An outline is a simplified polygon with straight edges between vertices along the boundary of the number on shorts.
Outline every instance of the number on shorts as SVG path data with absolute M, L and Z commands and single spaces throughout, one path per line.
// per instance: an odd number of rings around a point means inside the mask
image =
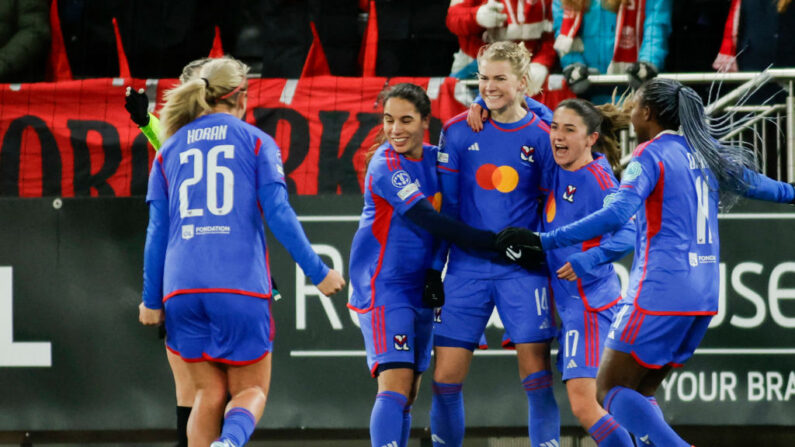
M 571 357 L 576 355 L 578 343 L 579 336 L 579 332 L 576 330 L 570 330 L 566 332 L 565 339 L 564 347 L 565 357 Z
M 540 316 L 548 313 L 549 305 L 548 306 L 547 292 L 545 286 L 540 289 L 535 289 L 535 300 L 537 308 L 537 314 Z
M 222 154 L 224 159 L 234 159 L 234 146 L 227 144 L 214 146 L 207 154 L 207 182 L 206 207 L 212 215 L 222 216 L 230 213 L 233 207 L 234 197 L 234 172 L 229 168 L 218 164 L 218 158 Z M 205 211 L 201 208 L 189 208 L 188 197 L 188 188 L 200 182 L 204 175 L 204 163 L 203 154 L 198 148 L 192 148 L 180 153 L 180 164 L 188 164 L 192 158 L 193 165 L 193 176 L 183 181 L 179 187 L 179 209 L 181 218 L 202 216 Z M 218 203 L 218 190 L 217 183 L 219 174 L 222 179 L 222 194 L 220 207 Z

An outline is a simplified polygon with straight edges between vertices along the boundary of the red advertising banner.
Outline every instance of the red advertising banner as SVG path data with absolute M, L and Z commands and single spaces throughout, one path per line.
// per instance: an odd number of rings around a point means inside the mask
M 144 195 L 154 151 L 124 109 L 124 91 L 129 84 L 136 89 L 145 88 L 151 104 L 162 105 L 163 93 L 174 85 L 175 80 L 134 80 L 117 78 L 33 84 L 0 84 L 0 197 L 77 196 L 119 196 Z M 435 144 L 444 121 L 465 110 L 467 88 L 452 78 L 351 78 L 320 76 L 297 80 L 275 79 L 254 79 L 250 81 L 247 121 L 273 136 L 281 149 L 289 189 L 291 194 L 361 194 L 364 169 L 364 153 L 374 142 L 381 125 L 381 110 L 376 99 L 384 87 L 402 82 L 412 82 L 425 88 L 432 101 L 432 121 L 426 140 Z

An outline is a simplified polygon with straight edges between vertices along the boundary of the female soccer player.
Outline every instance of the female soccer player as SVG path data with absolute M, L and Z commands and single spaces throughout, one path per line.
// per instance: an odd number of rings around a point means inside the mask
M 383 132 L 379 137 L 386 140 L 371 151 L 365 179 L 364 207 L 359 226 L 352 243 L 350 268 L 353 291 L 348 307 L 357 312 L 364 339 L 369 369 L 378 382 L 378 390 L 370 421 L 371 442 L 374 447 L 388 446 L 405 447 L 408 441 L 411 423 L 410 409 L 417 395 L 421 374 L 429 365 L 434 308 L 443 304 L 432 298 L 440 298 L 422 290 L 427 279 L 432 285 L 441 273 L 429 271 L 436 247 L 435 238 L 446 237 L 465 247 L 490 252 L 495 256 L 494 233 L 469 227 L 438 213 L 440 198 L 436 168 L 438 154 L 437 147 L 423 144 L 423 137 L 429 126 L 431 109 L 430 101 L 423 88 L 403 82 L 384 92 Z
M 601 447 L 632 447 L 633 443 L 627 431 L 613 420 L 596 400 L 596 379 L 601 353 L 620 295 L 620 283 L 611 263 L 634 248 L 634 224 L 628 221 L 621 230 L 614 234 L 595 238 L 579 244 L 547 251 L 546 256 L 556 308 L 560 319 L 558 366 L 566 387 L 572 411 L 581 424 Z M 618 183 L 610 166 L 620 164 L 619 130 L 629 125 L 629 116 L 610 104 L 596 107 L 586 100 L 569 99 L 561 102 L 556 109 L 550 127 L 550 140 L 557 168 L 545 187 L 549 190 L 541 220 L 543 231 L 550 231 L 577 220 L 601 208 L 618 191 Z
M 175 383 L 177 427 L 177 447 L 188 447 L 187 432 L 187 424 L 195 397 L 195 388 L 190 380 L 190 376 L 185 362 L 177 355 L 166 349 L 167 359 L 173 375 Z M 131 120 L 137 124 L 156 152 L 162 147 L 159 137 L 160 129 L 159 120 L 155 115 L 148 112 L 148 99 L 143 90 L 137 92 L 128 86 L 125 95 L 125 107 L 130 114 Z M 202 58 L 186 64 L 179 78 L 180 84 L 189 81 L 205 63 L 212 59 Z M 161 339 L 166 335 L 161 330 Z M 274 295 L 278 293 L 274 284 Z
M 792 185 L 772 180 L 756 172 L 748 153 L 742 149 L 723 145 L 710 135 L 702 101 L 696 92 L 674 80 L 655 78 L 644 85 L 636 94 L 636 103 L 631 119 L 641 144 L 634 151 L 632 160 L 625 171 L 618 193 L 604 208 L 572 224 L 538 235 L 522 230 L 507 230 L 499 240 L 502 247 L 539 246 L 547 250 L 573 245 L 618 229 L 632 216 L 636 215 L 637 237 L 634 262 L 627 295 L 623 298 L 609 331 L 601 366 L 597 378 L 597 399 L 616 421 L 640 439 L 647 439 L 656 446 L 688 446 L 665 421 L 653 395 L 672 366 L 680 366 L 691 357 L 718 308 L 719 247 L 717 215 L 719 202 L 725 206 L 739 195 L 757 199 L 784 203 L 793 201 L 795 190 Z
M 287 200 L 279 151 L 272 139 L 258 129 L 241 121 L 247 105 L 247 66 L 231 58 L 210 61 L 201 68 L 198 76 L 168 92 L 162 115 L 164 144 L 152 166 L 147 199 L 150 209 L 144 268 L 144 293 L 139 318 L 143 324 L 157 324 L 165 318 L 168 334 L 167 347 L 188 363 L 188 370 L 197 393 L 187 427 L 190 445 L 241 446 L 247 442 L 264 409 L 270 379 L 273 326 L 270 317 L 271 290 L 261 210 L 274 233 L 323 294 L 332 295 L 345 285 L 340 273 L 327 268 L 311 248 Z M 222 428 L 219 424 L 227 407 Z M 227 406 L 227 392 L 232 396 Z
M 552 390 L 549 344 L 556 332 L 550 311 L 547 275 L 540 272 L 532 273 L 495 257 L 483 258 L 453 245 L 450 250 L 445 283 L 446 302 L 434 326 L 435 363 L 431 420 L 432 438 L 435 446 L 461 446 L 464 435 L 464 413 L 462 387 L 476 346 L 495 305 L 509 337 L 516 345 L 520 377 L 527 395 L 529 412 L 528 421 L 531 444 L 538 446 L 559 444 L 559 413 Z M 480 93 L 490 110 L 491 118 L 478 134 L 467 127 L 465 112 L 446 123 L 442 133 L 439 162 L 444 212 L 476 228 L 494 231 L 510 226 L 536 229 L 538 225 L 537 210 L 542 175 L 555 169 L 549 141 L 549 128 L 533 113 L 523 107 L 531 55 L 523 46 L 510 42 L 499 42 L 481 48 L 478 58 Z M 530 253 L 514 253 L 515 259 L 522 259 Z

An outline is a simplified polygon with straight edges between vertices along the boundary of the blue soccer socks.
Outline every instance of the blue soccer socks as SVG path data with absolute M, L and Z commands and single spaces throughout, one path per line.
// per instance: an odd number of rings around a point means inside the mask
M 412 420 L 411 411 L 411 405 L 405 405 L 403 412 L 403 421 L 401 438 L 399 446 L 402 447 L 406 447 L 410 436 L 411 424 Z
M 604 402 L 604 407 L 622 426 L 641 439 L 646 436 L 656 445 L 669 447 L 690 447 L 690 444 L 681 439 L 671 427 L 666 423 L 658 406 L 653 405 L 647 398 L 636 391 L 624 387 L 616 386 L 607 392 Z
M 552 390 L 552 373 L 548 370 L 542 370 L 527 376 L 522 381 L 528 400 L 528 428 L 531 445 L 540 447 L 555 446 L 559 445 L 560 439 L 560 413 Z
M 253 432 L 256 425 L 256 421 L 252 413 L 246 409 L 241 407 L 234 407 L 227 412 L 223 424 L 221 435 L 218 441 L 223 442 L 229 442 L 236 447 L 243 446 L 249 439 Z
M 593 426 L 587 430 L 599 447 L 633 447 L 633 442 L 627 430 L 618 424 L 609 413 L 597 421 Z
M 433 394 L 430 417 L 431 421 L 431 439 L 434 447 L 458 447 L 462 445 L 465 431 L 465 420 L 462 384 L 451 384 L 434 382 L 432 384 Z
M 399 447 L 402 439 L 404 420 L 404 411 L 407 401 L 407 397 L 399 393 L 391 391 L 385 391 L 377 394 L 371 415 L 370 424 L 370 432 L 371 442 L 373 447 Z

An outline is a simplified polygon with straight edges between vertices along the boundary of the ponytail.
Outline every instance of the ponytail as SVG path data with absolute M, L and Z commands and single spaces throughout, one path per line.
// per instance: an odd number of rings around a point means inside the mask
M 595 107 L 601 112 L 603 119 L 599 131 L 599 137 L 593 148 L 594 150 L 604 153 L 613 170 L 616 177 L 620 179 L 621 169 L 621 130 L 629 128 L 630 121 L 630 117 L 628 112 L 619 106 L 608 103 Z
M 217 105 L 236 106 L 238 95 L 246 90 L 248 67 L 241 62 L 230 57 L 225 57 L 208 61 L 196 68 L 192 73 L 191 79 L 166 92 L 165 98 L 166 102 L 161 112 L 161 141 L 165 141 L 182 127 L 198 117 L 211 112 Z
M 621 167 L 620 130 L 628 128 L 630 120 L 629 114 L 622 106 L 609 103 L 595 107 L 591 102 L 578 98 L 572 98 L 560 102 L 557 108 L 565 107 L 576 113 L 583 121 L 586 127 L 586 133 L 591 134 L 596 131 L 599 135 L 591 150 L 604 153 L 616 176 L 620 174 Z
M 716 137 L 716 133 L 710 124 L 710 118 L 706 116 L 702 99 L 693 89 L 671 79 L 653 78 L 641 87 L 639 94 L 641 104 L 649 107 L 653 116 L 662 127 L 669 130 L 681 130 L 696 161 L 702 167 L 708 167 L 718 183 L 709 182 L 711 188 L 719 187 L 721 191 L 720 204 L 723 210 L 728 210 L 749 186 L 744 179 L 744 169 L 757 170 L 751 153 L 741 146 L 724 145 Z

